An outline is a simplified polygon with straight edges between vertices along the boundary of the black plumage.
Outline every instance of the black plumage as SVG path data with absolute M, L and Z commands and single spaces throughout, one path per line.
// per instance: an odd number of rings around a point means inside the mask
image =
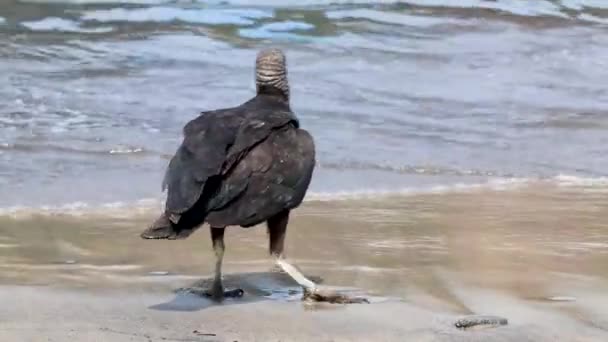
M 140 237 L 147 239 L 185 239 L 205 222 L 210 224 L 211 236 L 216 257 L 215 277 L 211 295 L 216 299 L 223 299 L 224 293 L 221 278 L 221 267 L 224 251 L 224 231 L 227 226 L 250 227 L 267 221 L 270 253 L 276 258 L 277 263 L 299 283 L 309 289 L 315 289 L 315 285 L 292 266 L 285 261 L 283 256 L 284 242 L 290 211 L 301 204 L 309 186 L 315 165 L 315 147 L 313 139 L 308 132 L 300 127 L 298 120 L 290 108 L 285 56 L 277 48 L 260 51 L 256 60 L 256 80 L 257 96 L 237 107 L 206 112 L 186 124 L 183 130 L 184 140 L 169 163 L 162 187 L 167 189 L 167 199 L 164 212 Z
M 299 121 L 290 109 L 288 102 L 279 94 L 259 94 L 252 99 L 237 107 L 205 112 L 185 125 L 183 142 L 169 163 L 163 183 L 163 189 L 168 189 L 165 213 L 157 222 L 141 235 L 146 238 L 168 239 L 185 238 L 205 221 L 214 227 L 236 226 L 249 227 L 264 222 L 283 211 L 295 208 L 302 202 L 310 182 L 315 162 L 315 150 L 313 140 L 309 133 L 299 127 Z

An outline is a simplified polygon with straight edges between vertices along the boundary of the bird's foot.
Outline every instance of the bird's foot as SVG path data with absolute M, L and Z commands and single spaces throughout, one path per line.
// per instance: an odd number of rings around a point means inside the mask
M 213 300 L 220 301 L 224 299 L 225 298 L 239 298 L 243 297 L 244 293 L 244 290 L 239 288 L 235 288 L 237 289 L 233 289 L 223 290 L 219 292 L 211 290 L 207 290 L 205 294 L 208 297 L 212 298 Z
M 322 302 L 326 302 L 334 304 L 354 304 L 371 303 L 366 298 L 360 297 L 353 297 L 345 295 L 332 290 L 316 287 L 314 288 L 304 288 L 304 291 L 302 299 L 303 301 Z
M 221 301 L 226 298 L 241 298 L 244 294 L 244 290 L 239 288 L 231 289 L 216 289 L 212 288 L 190 287 L 192 288 L 180 289 L 184 292 L 211 299 L 215 301 Z

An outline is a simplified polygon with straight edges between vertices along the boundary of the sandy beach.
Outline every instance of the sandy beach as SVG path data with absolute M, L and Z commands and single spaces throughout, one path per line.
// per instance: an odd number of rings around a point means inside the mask
M 209 301 L 193 296 L 175 296 L 124 290 L 109 292 L 70 292 L 42 287 L 3 287 L 0 295 L 4 308 L 1 312 L 0 338 L 4 341 L 242 341 L 603 341 L 606 336 L 605 326 L 586 326 L 564 314 L 555 313 L 551 308 L 540 305 L 535 307 L 507 298 L 498 299 L 493 293 L 469 292 L 479 300 L 489 300 L 496 305 L 478 304 L 477 309 L 497 312 L 511 317 L 509 325 L 504 327 L 462 331 L 454 328 L 452 322 L 459 316 L 454 312 L 438 312 L 412 303 L 391 301 L 366 305 L 360 305 L 307 308 L 298 302 L 284 302 L 254 298 L 236 301 L 228 301 L 222 305 L 213 305 Z
M 286 275 L 275 271 L 267 254 L 265 228 L 231 229 L 226 238 L 225 284 L 229 287 L 243 287 L 246 296 L 216 304 L 195 295 L 178 291 L 209 280 L 213 259 L 206 226 L 185 241 L 143 241 L 136 234 L 155 212 L 154 208 L 143 209 L 131 218 L 121 217 L 119 208 L 59 214 L 16 211 L 0 219 L 1 244 L 0 341 L 426 341 L 605 341 L 608 336 L 608 313 L 605 233 L 599 224 L 606 203 L 601 194 L 593 194 L 578 188 L 539 186 L 514 190 L 475 190 L 456 193 L 332 201 L 309 201 L 298 211 L 288 236 L 288 255 L 308 276 L 322 284 L 368 297 L 372 303 L 355 305 L 305 304 L 299 300 L 301 292 Z M 486 329 L 460 330 L 454 327 L 456 319 L 471 314 L 507 317 L 509 325 Z
M 480 312 L 499 313 L 510 317 L 510 324 L 504 327 L 462 331 L 454 328 L 453 323 L 459 315 L 453 311 L 434 311 L 424 306 L 406 302 L 390 301 L 365 305 L 335 306 L 321 305 L 311 308 L 299 302 L 285 302 L 256 298 L 229 300 L 220 306 L 192 295 L 173 295 L 148 293 L 135 290 L 100 292 L 68 291 L 43 287 L 4 287 L 0 295 L 4 308 L 1 312 L 0 338 L 5 341 L 246 341 L 491 341 L 603 341 L 606 337 L 606 321 L 593 322 L 596 326 L 582 324 L 580 320 L 547 305 L 530 305 L 513 299 L 482 291 L 471 291 L 467 294 L 474 297 L 477 304 L 470 308 Z

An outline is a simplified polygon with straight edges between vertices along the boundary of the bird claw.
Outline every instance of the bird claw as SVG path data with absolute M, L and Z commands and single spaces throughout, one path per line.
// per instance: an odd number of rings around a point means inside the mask
M 215 300 L 221 300 L 225 298 L 239 298 L 243 297 L 245 291 L 239 288 L 235 288 L 237 289 L 223 290 L 223 293 L 219 293 L 219 295 L 212 289 L 208 289 L 204 291 L 203 295 L 206 297 L 211 298 Z
M 220 291 L 220 295 L 216 295 L 217 291 L 214 291 L 213 288 L 204 288 L 192 287 L 194 288 L 183 289 L 187 292 L 199 296 L 209 298 L 216 300 L 221 300 L 225 298 L 240 298 L 244 296 L 244 290 L 239 288 Z
M 365 303 L 368 304 L 370 303 L 368 299 L 361 297 L 352 297 L 330 290 L 325 290 L 318 288 L 304 288 L 304 293 L 302 299 L 304 301 L 322 302 L 326 302 L 334 304 L 361 304 Z

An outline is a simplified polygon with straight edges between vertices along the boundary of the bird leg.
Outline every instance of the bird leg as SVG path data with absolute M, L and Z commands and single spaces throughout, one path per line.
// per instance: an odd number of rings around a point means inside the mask
M 305 276 L 293 265 L 286 260 L 284 256 L 284 243 L 287 225 L 289 220 L 289 211 L 283 211 L 283 212 L 269 219 L 267 223 L 269 235 L 269 247 L 270 253 L 273 257 L 277 265 L 302 287 L 304 292 L 302 300 L 307 300 L 319 302 L 342 303 L 368 303 L 367 299 L 363 298 L 352 298 L 334 291 L 323 289 Z
M 205 291 L 205 295 L 216 301 L 221 301 L 226 297 L 241 297 L 244 293 L 242 289 L 237 289 L 226 291 L 224 290 L 221 271 L 223 258 L 225 249 L 224 238 L 225 227 L 210 227 L 213 248 L 215 253 L 216 259 L 215 272 L 213 284 L 210 290 Z

